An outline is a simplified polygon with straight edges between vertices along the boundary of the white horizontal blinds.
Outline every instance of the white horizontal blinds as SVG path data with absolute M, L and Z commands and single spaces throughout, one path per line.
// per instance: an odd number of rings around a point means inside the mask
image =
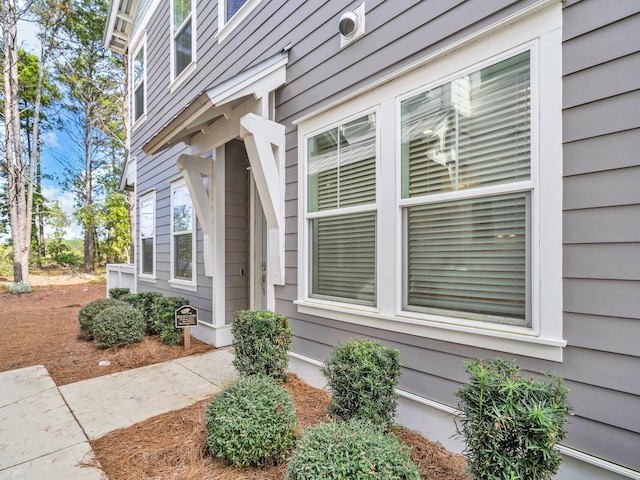
M 460 78 L 426 92 L 422 92 L 402 102 L 402 198 L 526 180 L 530 178 L 530 55 L 528 51 Z
M 140 233 L 142 248 L 142 252 L 141 273 L 146 274 L 153 274 L 153 265 L 154 225 L 154 202 L 153 198 L 148 198 L 141 201 L 140 206 L 140 213 L 139 217 Z
M 375 203 L 376 179 L 376 159 L 375 116 L 371 114 L 330 130 L 308 140 L 308 211 L 319 211 L 350 206 Z
M 371 305 L 375 304 L 375 247 L 376 215 L 374 211 L 356 214 L 312 219 L 311 224 L 313 244 L 313 265 L 312 292 L 316 297 L 345 298 L 352 302 Z
M 174 246 L 173 271 L 173 278 L 185 280 L 193 280 L 193 237 L 194 221 L 192 201 L 186 186 L 181 186 L 173 191 L 173 207 L 172 225 Z
M 527 229 L 528 192 L 507 194 L 464 200 L 428 204 L 407 208 L 408 266 L 407 304 L 409 308 L 426 309 L 430 312 L 524 326 L 528 326 L 527 303 L 528 288 Z M 470 316 L 462 312 L 474 314 Z
M 427 92 L 419 93 L 401 103 L 402 164 L 402 197 L 417 199 L 405 208 L 405 308 L 448 316 L 530 327 L 529 298 L 529 218 L 530 192 L 513 191 L 495 196 L 480 188 L 529 180 L 531 159 L 530 54 L 526 52 L 458 78 Z M 478 196 L 442 201 L 431 199 L 433 194 L 458 191 L 478 188 Z
M 375 114 L 368 114 L 310 138 L 307 143 L 308 213 L 317 213 L 310 221 L 312 241 L 311 270 L 311 296 L 370 305 L 375 305 L 375 285 L 376 215 L 375 211 L 376 191 L 376 131 Z M 342 208 L 371 205 L 367 211 L 343 215 Z

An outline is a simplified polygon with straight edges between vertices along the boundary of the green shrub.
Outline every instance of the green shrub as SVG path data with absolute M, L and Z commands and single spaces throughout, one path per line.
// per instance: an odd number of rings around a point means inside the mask
M 111 298 L 120 299 L 126 295 L 129 295 L 130 291 L 130 289 L 128 288 L 117 287 L 109 289 L 109 295 Z
M 30 293 L 32 290 L 30 283 L 22 282 L 15 282 L 6 284 L 6 288 L 13 294 L 17 294 Z
M 93 338 L 93 332 L 94 320 L 96 316 L 105 309 L 113 306 L 126 305 L 125 303 L 119 300 L 110 298 L 103 299 L 98 299 L 93 301 L 81 308 L 78 318 L 79 320 L 81 334 L 90 339 Z
M 470 375 L 470 380 L 456 392 L 463 415 L 456 422 L 458 433 L 466 439 L 466 448 L 464 452 L 470 472 L 475 480 L 522 479 L 535 480 L 550 479 L 557 471 L 562 458 L 554 446 L 565 438 L 567 433 L 564 428 L 566 416 L 572 410 L 567 401 L 568 390 L 559 377 L 545 374 L 546 380 L 540 381 L 524 377 L 515 362 L 498 359 L 486 360 L 477 359 L 465 363 L 465 369 Z
M 147 318 L 147 329 L 149 333 L 159 335 L 165 344 L 170 345 L 174 345 L 179 343 L 181 339 L 181 330 L 175 327 L 175 311 L 182 306 L 189 304 L 189 300 L 181 297 L 161 297 L 157 297 Z
M 157 300 L 164 297 L 160 292 L 141 292 L 133 294 L 126 295 L 120 298 L 140 311 L 147 322 Z M 152 333 L 149 330 L 148 333 Z
M 241 375 L 263 374 L 278 379 L 286 379 L 288 362 L 288 353 L 291 341 L 292 335 L 288 319 L 284 316 L 262 311 L 243 310 L 235 313 L 235 320 L 232 326 L 233 344 L 235 353 L 233 365 Z
M 287 452 L 295 443 L 295 433 L 297 426 L 294 403 L 289 393 L 272 378 L 260 374 L 241 378 L 218 394 L 208 405 L 205 412 L 207 435 L 207 444 L 212 455 L 222 458 L 236 466 L 263 465 L 268 462 L 275 462 L 284 458 Z
M 377 342 L 370 340 L 357 339 L 347 343 L 340 343 L 334 349 L 330 358 L 326 361 L 322 371 L 327 380 L 332 396 L 329 406 L 328 412 L 343 420 L 354 418 L 364 419 L 383 426 L 390 426 L 395 416 L 397 395 L 395 391 L 401 371 L 397 350 L 384 347 Z
M 352 419 L 345 422 L 325 422 L 309 428 L 305 431 L 294 452 L 289 463 L 286 476 L 286 480 L 337 479 L 403 479 L 420 480 L 420 472 L 411 459 L 409 448 L 400 443 L 394 434 L 385 434 L 382 429 L 366 421 L 358 419 Z
M 98 347 L 110 347 L 138 342 L 145 336 L 145 322 L 140 312 L 132 306 L 126 304 L 108 307 L 94 317 L 93 333 L 95 342 Z

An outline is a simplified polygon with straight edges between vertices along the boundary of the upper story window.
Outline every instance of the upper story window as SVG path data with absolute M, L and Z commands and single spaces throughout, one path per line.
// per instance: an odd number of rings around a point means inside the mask
M 172 184 L 171 201 L 171 282 L 174 286 L 187 288 L 196 286 L 196 223 L 192 201 L 188 190 L 184 182 L 180 181 Z
M 255 8 L 259 5 L 262 0 L 218 0 L 218 32 L 217 37 L 219 43 L 223 40 L 239 25 L 244 21 Z
M 133 89 L 132 98 L 132 105 L 133 123 L 139 120 L 146 112 L 146 91 L 145 87 L 146 79 L 146 70 L 145 66 L 146 60 L 145 47 L 144 42 L 138 49 L 133 57 L 132 68 Z
M 192 4 L 192 0 L 172 0 L 172 46 L 173 68 L 173 79 L 178 78 L 195 59 L 195 5 Z
M 298 255 L 298 310 L 302 313 L 444 341 L 558 361 L 562 359 L 562 245 L 562 108 L 561 7 L 555 2 L 533 15 L 475 38 L 396 77 L 298 122 L 300 209 Z
M 140 252 L 140 277 L 144 279 L 146 277 L 155 277 L 155 192 L 150 192 L 140 198 L 139 205 Z

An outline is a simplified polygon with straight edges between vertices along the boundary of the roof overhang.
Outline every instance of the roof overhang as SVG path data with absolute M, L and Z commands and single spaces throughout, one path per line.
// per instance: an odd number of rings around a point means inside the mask
M 182 142 L 189 144 L 192 138 L 202 132 L 206 131 L 210 125 L 222 119 L 228 120 L 232 117 L 234 109 L 247 103 L 250 98 L 257 100 L 268 98 L 269 94 L 286 83 L 286 67 L 288 60 L 288 48 L 271 57 L 243 71 L 213 87 L 200 93 L 194 100 L 155 134 L 142 148 L 145 153 L 150 155 L 155 154 L 172 146 Z
M 111 0 L 109 8 L 103 40 L 105 47 L 118 53 L 125 54 L 127 50 L 133 26 L 134 19 L 138 5 L 139 0 Z

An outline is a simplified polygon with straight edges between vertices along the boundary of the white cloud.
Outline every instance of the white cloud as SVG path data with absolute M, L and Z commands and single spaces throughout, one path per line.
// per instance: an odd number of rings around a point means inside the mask
M 73 223 L 68 227 L 64 237 L 67 239 L 72 239 L 83 238 L 83 233 L 81 227 L 73 218 L 74 200 L 70 194 L 62 191 L 58 186 L 48 186 L 42 188 L 42 193 L 45 198 L 50 201 L 58 201 L 62 210 L 66 214 L 68 219 Z M 45 233 L 48 237 L 54 232 L 50 227 L 46 226 L 45 229 Z
M 47 131 L 42 135 L 42 139 L 43 143 L 48 147 L 46 148 L 51 148 L 55 149 L 60 147 L 57 136 L 55 131 Z
M 40 42 L 37 36 L 38 31 L 36 23 L 20 20 L 17 26 L 17 37 L 19 46 L 29 53 L 38 54 L 40 49 Z

